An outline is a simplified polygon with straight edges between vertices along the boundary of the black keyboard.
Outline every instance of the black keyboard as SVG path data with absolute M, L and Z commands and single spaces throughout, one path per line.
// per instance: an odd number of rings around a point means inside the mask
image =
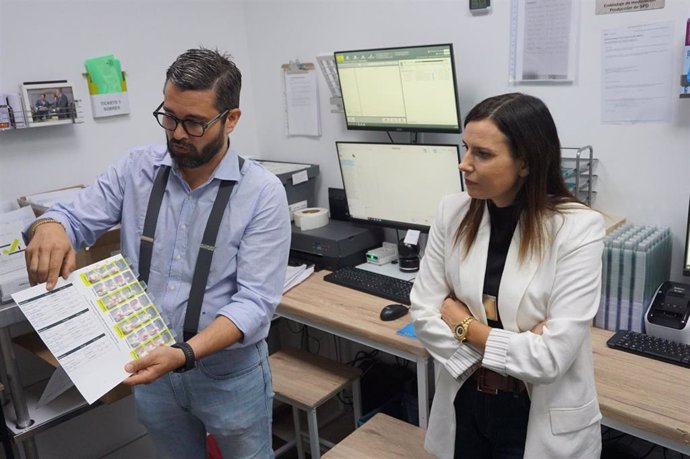
M 690 368 L 690 345 L 667 340 L 662 338 L 652 336 L 642 333 L 632 331 L 620 330 L 613 335 L 607 342 L 607 345 L 612 348 L 633 353 L 685 367 Z
M 410 305 L 409 295 L 413 284 L 412 282 L 352 267 L 343 267 L 325 276 L 323 280 L 333 283 L 378 296 L 403 304 Z

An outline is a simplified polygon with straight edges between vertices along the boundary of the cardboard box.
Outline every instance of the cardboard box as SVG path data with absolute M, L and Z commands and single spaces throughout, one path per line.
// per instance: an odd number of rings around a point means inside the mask
M 118 227 L 110 230 L 105 233 L 97 240 L 93 246 L 77 251 L 76 256 L 76 268 L 78 269 L 97 262 L 120 252 L 120 229 Z

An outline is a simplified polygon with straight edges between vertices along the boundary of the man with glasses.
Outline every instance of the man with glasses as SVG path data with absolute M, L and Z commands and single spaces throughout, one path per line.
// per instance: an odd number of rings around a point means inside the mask
M 178 57 L 167 71 L 163 101 L 152 114 L 166 133 L 166 144 L 135 148 L 77 196 L 71 204 L 57 204 L 29 227 L 26 260 L 31 283 L 46 282 L 50 291 L 60 275 L 66 278 L 75 266 L 75 248 L 92 245 L 100 235 L 113 226 L 121 223 L 121 250 L 144 281 L 178 341 L 173 347 L 159 347 L 143 358 L 129 363 L 125 369 L 132 374 L 125 382 L 133 385 L 138 417 L 149 432 L 161 457 L 205 458 L 206 432 L 213 434 L 225 458 L 272 456 L 271 438 L 272 392 L 265 340 L 274 310 L 281 298 L 291 234 L 285 189 L 277 178 L 257 163 L 242 159 L 230 145 L 229 137 L 240 117 L 239 101 L 241 74 L 234 64 L 222 53 L 201 48 L 189 50 Z

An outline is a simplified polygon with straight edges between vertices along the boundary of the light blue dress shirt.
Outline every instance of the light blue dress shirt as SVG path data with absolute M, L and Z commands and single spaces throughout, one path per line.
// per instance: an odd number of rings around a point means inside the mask
M 182 328 L 200 243 L 221 180 L 237 180 L 221 223 L 199 322 L 199 331 L 204 330 L 219 314 L 227 317 L 244 333 L 244 339 L 232 348 L 252 345 L 266 337 L 272 316 L 282 294 L 291 237 L 291 229 L 285 189 L 277 177 L 254 161 L 246 160 L 240 173 L 237 153 L 231 148 L 206 183 L 195 190 L 190 189 L 162 144 L 135 148 L 98 177 L 94 184 L 80 192 L 71 204 L 57 204 L 42 216 L 56 219 L 63 223 L 76 249 L 92 245 L 100 235 L 115 225 L 121 224 L 121 251 L 137 271 L 140 240 L 153 180 L 161 164 L 172 166 L 156 229 L 148 288 L 149 293 L 178 340 L 182 340 Z

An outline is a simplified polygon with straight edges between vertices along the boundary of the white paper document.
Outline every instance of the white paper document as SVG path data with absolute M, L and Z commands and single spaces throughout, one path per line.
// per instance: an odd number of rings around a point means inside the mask
M 675 81 L 672 74 L 674 66 L 673 57 L 674 44 L 673 39 L 673 24 L 669 22 L 638 25 L 604 30 L 602 34 L 602 123 L 620 123 L 662 121 L 670 121 L 672 116 L 672 85 Z
M 19 206 L 16 199 L 0 199 L 0 213 L 3 213 L 18 209 L 20 207 Z
M 21 233 L 35 218 L 34 214 L 30 207 L 26 207 L 0 213 L 0 302 L 9 302 L 13 293 L 29 287 L 29 283 L 25 261 L 25 251 L 26 247 Z
M 643 12 L 655 9 L 660 9 L 665 7 L 665 0 L 596 0 L 595 15 L 608 14 L 615 14 L 633 12 Z
M 533 0 L 529 1 L 513 0 L 511 8 L 511 47 L 510 80 L 517 82 L 529 81 L 570 82 L 574 80 L 577 50 L 579 0 Z
M 290 136 L 321 136 L 317 81 L 315 70 L 311 69 L 312 70 L 284 71 L 285 83 L 285 89 L 287 120 L 287 134 Z
M 21 232 L 23 228 L 22 224 L 17 221 L 12 223 L 0 223 L 0 281 L 4 274 L 7 274 L 13 271 L 20 270 L 26 271 L 26 266 L 24 253 L 26 247 Z
M 314 265 L 307 266 L 306 264 L 303 264 L 299 266 L 288 266 L 285 279 L 284 285 L 284 289 L 283 293 L 287 292 L 290 289 L 307 279 L 314 271 Z
M 0 214 L 0 224 L 5 223 L 17 223 L 25 227 L 32 223 L 36 217 L 33 211 L 30 207 L 22 207 L 17 209 L 7 211 Z
M 170 331 L 148 296 L 122 256 L 118 255 L 73 272 L 67 281 L 60 279 L 53 290 L 47 291 L 44 283 L 11 295 L 17 304 L 72 382 L 90 405 L 129 376 L 124 369 L 125 363 L 143 356 L 158 346 L 172 344 L 174 340 Z M 66 388 L 57 389 L 53 388 L 49 391 L 58 394 Z

